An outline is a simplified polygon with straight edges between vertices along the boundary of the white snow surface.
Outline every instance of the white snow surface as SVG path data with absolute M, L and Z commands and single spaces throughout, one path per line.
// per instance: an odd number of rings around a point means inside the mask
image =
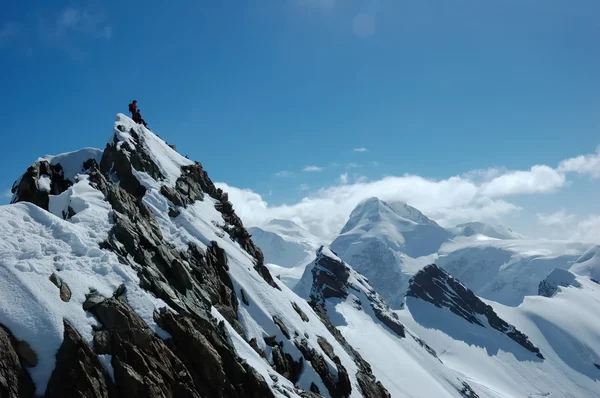
M 76 151 L 55 155 L 46 155 L 39 159 L 48 161 L 51 165 L 56 165 L 60 164 L 63 169 L 63 176 L 64 178 L 73 182 L 75 176 L 85 171 L 83 168 L 83 163 L 90 159 L 94 159 L 99 164 L 103 154 L 103 150 L 95 148 L 84 148 Z
M 63 319 L 67 320 L 89 344 L 92 340 L 92 326 L 97 324 L 96 319 L 81 308 L 86 295 L 92 288 L 109 298 L 122 283 L 127 287 L 126 295 L 132 307 L 145 322 L 164 338 L 168 335 L 154 323 L 152 315 L 155 308 L 166 307 L 165 303 L 140 288 L 138 277 L 133 269 L 121 265 L 115 254 L 99 249 L 99 243 L 107 238 L 111 225 L 111 210 L 101 193 L 90 186 L 86 176 L 82 175 L 74 186 L 63 194 L 71 198 L 80 212 L 68 222 L 29 203 L 20 203 L 0 207 L 0 323 L 6 326 L 18 339 L 27 341 L 38 355 L 39 363 L 30 372 L 39 394 L 44 392 L 55 363 L 55 356 L 62 342 L 64 330 Z M 70 288 L 72 295 L 70 302 L 63 302 L 59 296 L 59 289 L 49 280 L 51 273 L 56 273 Z
M 594 246 L 584 253 L 573 265 L 569 270 L 574 273 L 582 276 L 586 276 L 596 281 L 600 281 L 600 246 Z
M 577 277 L 576 282 L 580 287 L 559 287 L 559 293 L 551 298 L 536 296 L 527 297 L 519 307 L 512 307 L 485 300 L 500 317 L 528 336 L 532 343 L 538 346 L 545 359 L 540 360 L 513 341 L 493 329 L 471 324 L 449 311 L 411 297 L 407 298 L 405 309 L 397 312 L 404 324 L 426 341 L 436 350 L 444 364 L 464 376 L 466 380 L 474 380 L 492 396 L 501 397 L 600 397 L 600 370 L 595 366 L 600 360 L 600 286 L 583 277 Z
M 274 275 L 279 277 L 288 287 L 293 288 L 301 276 L 307 264 L 311 262 L 317 249 L 323 242 L 317 237 L 311 234 L 292 221 L 288 220 L 275 219 L 260 227 L 252 227 L 248 229 L 254 243 L 261 248 L 263 253 L 268 267 Z
M 457 372 L 444 366 L 441 362 L 424 349 L 413 336 L 412 332 L 408 329 L 405 338 L 401 338 L 381 322 L 377 318 L 371 306 L 371 300 L 369 292 L 373 290 L 364 277 L 347 265 L 350 271 L 348 295 L 345 299 L 333 298 L 327 299 L 325 307 L 330 318 L 345 338 L 361 355 L 365 360 L 371 364 L 373 373 L 384 385 L 393 397 L 462 397 L 460 391 L 463 387 Z M 302 297 L 309 300 L 313 282 L 312 269 L 319 266 L 316 261 L 309 265 L 295 290 Z M 325 246 L 322 251 L 322 255 L 341 262 L 342 260 Z M 476 383 L 468 382 L 483 397 L 489 396 L 478 389 Z M 376 299 L 385 306 L 383 299 L 376 294 Z

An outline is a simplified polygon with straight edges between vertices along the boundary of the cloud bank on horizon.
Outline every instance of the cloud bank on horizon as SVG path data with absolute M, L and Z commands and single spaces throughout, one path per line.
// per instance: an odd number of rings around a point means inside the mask
M 320 238 L 330 239 L 336 235 L 346 222 L 352 210 L 361 200 L 371 197 L 377 197 L 387 202 L 401 201 L 417 208 L 443 226 L 449 227 L 463 222 L 482 221 L 501 223 L 504 218 L 519 213 L 523 208 L 511 202 L 510 198 L 519 195 L 536 195 L 554 192 L 567 185 L 570 173 L 594 179 L 600 178 L 600 146 L 595 153 L 562 160 L 556 168 L 545 165 L 534 165 L 528 170 L 514 170 L 492 169 L 470 171 L 460 175 L 438 180 L 425 178 L 417 175 L 388 176 L 374 181 L 357 180 L 349 184 L 347 173 L 340 176 L 336 184 L 313 192 L 295 204 L 271 205 L 259 194 L 251 190 L 230 186 L 225 183 L 216 184 L 227 192 L 237 212 L 248 226 L 261 226 L 275 218 L 290 219 Z M 554 234 L 549 237 L 569 239 L 600 243 L 600 215 L 589 215 L 585 220 L 564 212 L 541 214 L 534 209 L 529 209 L 542 229 L 552 226 Z

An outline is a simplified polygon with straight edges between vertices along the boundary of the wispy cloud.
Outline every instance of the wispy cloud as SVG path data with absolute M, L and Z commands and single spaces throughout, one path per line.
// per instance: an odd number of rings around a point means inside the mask
M 559 164 L 558 169 L 561 172 L 566 173 L 571 172 L 586 175 L 588 175 L 593 178 L 600 178 L 600 145 L 594 154 L 583 155 L 564 160 Z
M 354 148 L 354 152 L 358 152 L 362 153 L 363 152 L 367 152 L 368 150 L 368 149 L 364 147 L 359 147 L 361 148 Z
M 256 193 L 222 184 L 218 185 L 230 193 L 230 197 L 243 220 L 249 225 L 258 225 L 274 218 L 293 219 L 316 235 L 326 239 L 332 238 L 347 220 L 350 213 L 362 199 L 374 196 L 387 201 L 403 201 L 412 205 L 443 225 L 450 226 L 463 222 L 477 220 L 501 223 L 505 219 L 515 217 L 523 208 L 507 199 L 514 196 L 547 194 L 568 186 L 567 173 L 572 172 L 596 176 L 596 155 L 584 155 L 563 161 L 556 169 L 546 165 L 536 165 L 526 170 L 507 170 L 502 167 L 484 170 L 476 170 L 443 179 L 431 179 L 416 175 L 388 176 L 368 182 L 365 176 L 341 174 L 332 186 L 314 191 L 297 203 L 289 205 L 272 206 Z M 562 237 L 600 241 L 600 216 L 577 217 L 564 212 L 538 214 L 537 221 L 541 234 L 550 235 L 549 230 L 563 231 Z M 305 168 L 311 171 L 317 171 L 322 169 L 315 166 Z M 536 214 L 534 208 L 531 214 Z
M 300 190 L 302 191 L 306 191 L 310 190 L 310 186 L 307 184 L 301 184 L 299 187 Z
M 283 170 L 278 172 L 274 175 L 277 177 L 286 178 L 284 177 L 289 177 L 293 176 L 293 173 L 289 171 Z
M 362 165 L 357 163 L 350 163 L 345 166 L 348 168 L 358 168 L 362 167 Z
M 306 172 L 319 172 L 323 171 L 323 168 L 318 166 L 312 165 L 304 167 L 303 171 Z

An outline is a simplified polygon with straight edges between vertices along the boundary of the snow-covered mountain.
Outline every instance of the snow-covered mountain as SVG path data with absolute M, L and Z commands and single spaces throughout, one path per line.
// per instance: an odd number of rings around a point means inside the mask
M 443 243 L 449 240 L 452 234 L 424 215 L 416 209 L 404 203 L 389 204 L 376 198 L 370 198 L 363 201 L 353 210 L 348 221 L 337 238 L 332 242 L 331 247 L 339 256 L 356 270 L 368 278 L 371 283 L 393 308 L 397 308 L 401 305 L 410 277 L 421 268 L 435 259 L 434 257 L 416 258 L 434 255 Z
M 252 236 L 236 214 L 226 192 L 216 188 L 201 164 L 183 157 L 152 132 L 119 113 L 105 150 L 87 149 L 38 159 L 14 184 L 12 205 L 0 206 L 0 397 L 39 397 L 156 397 L 160 398 L 241 397 L 472 397 L 600 397 L 600 320 L 599 249 L 548 241 L 549 248 L 524 239 L 501 240 L 481 233 L 458 237 L 406 204 L 366 200 L 355 210 L 337 243 L 373 277 L 371 282 L 331 250 L 319 246 L 293 291 L 271 273 L 254 238 L 267 231 L 289 243 L 304 243 L 306 252 L 315 249 L 315 238 L 287 220 L 274 220 Z M 495 256 L 481 255 L 483 271 L 498 270 L 491 278 L 536 274 L 527 281 L 528 290 L 538 277 L 535 293 L 515 308 L 482 298 L 442 268 L 426 262 L 436 258 L 439 247 L 445 261 L 492 247 L 511 254 L 510 260 L 528 258 L 521 273 L 509 263 L 498 266 Z M 391 310 L 375 282 L 386 288 L 385 292 L 404 306 L 400 311 Z M 405 280 L 392 280 L 397 270 Z M 467 270 L 479 269 L 467 261 Z
M 462 375 L 467 380 L 476 380 L 478 384 L 473 386 L 480 396 L 508 397 L 596 397 L 600 396 L 600 313 L 600 286 L 586 277 L 577 276 L 565 270 L 554 270 L 540 285 L 540 291 L 545 296 L 528 296 L 519 307 L 511 307 L 478 298 L 461 283 L 437 266 L 428 266 L 417 274 L 412 281 L 404 309 L 397 312 L 399 319 L 409 329 L 431 345 L 445 365 Z
M 459 224 L 454 228 L 450 229 L 456 237 L 460 236 L 464 236 L 468 237 L 472 236 L 481 235 L 492 238 L 499 239 L 523 239 L 524 237 L 508 228 L 500 225 L 493 225 L 481 222 L 468 222 L 470 223 Z
M 306 269 L 305 273 L 295 289 L 298 294 L 310 301 L 313 307 L 322 308 L 341 335 L 368 361 L 373 365 L 373 372 L 386 386 L 393 397 L 478 397 L 471 386 L 454 371 L 444 366 L 435 352 L 421 339 L 416 336 L 401 323 L 397 314 L 391 310 L 364 277 L 347 265 L 333 251 L 322 247 L 317 253 L 316 258 Z
M 149 130 L 119 113 L 107 145 L 98 161 L 99 151 L 83 151 L 37 160 L 13 186 L 13 204 L 0 208 L 0 396 L 9 398 L 38 396 L 53 397 L 313 397 L 317 394 L 334 397 L 387 396 L 386 390 L 341 335 L 332 333 L 319 313 L 268 272 L 262 254 L 235 213 L 226 193 L 215 187 L 201 164 L 185 159 Z
M 247 229 L 252 236 L 252 240 L 262 249 L 266 264 L 273 274 L 277 276 L 290 287 L 294 286 L 300 278 L 306 265 L 313 259 L 315 252 L 321 243 L 320 239 L 310 233 L 292 221 L 279 219 L 274 219 L 261 227 L 252 227 Z
M 462 282 L 479 296 L 507 305 L 516 306 L 522 302 L 525 296 L 536 295 L 539 283 L 551 272 L 556 268 L 565 269 L 570 269 L 588 248 L 589 244 L 561 241 L 517 239 L 506 240 L 494 239 L 483 239 L 479 236 L 475 238 L 457 238 L 452 242 L 447 243 L 442 246 L 438 254 L 437 264 Z

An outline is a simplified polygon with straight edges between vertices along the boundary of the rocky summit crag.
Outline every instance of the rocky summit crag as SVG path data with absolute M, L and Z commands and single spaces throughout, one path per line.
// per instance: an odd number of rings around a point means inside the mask
M 323 313 L 317 313 L 274 278 L 265 266 L 262 252 L 253 242 L 225 192 L 215 187 L 200 163 L 190 161 L 177 153 L 153 133 L 118 114 L 113 133 L 100 159 L 90 158 L 76 164 L 76 169 L 65 173 L 62 166 L 43 159 L 37 160 L 13 186 L 14 211 L 33 212 L 40 216 L 27 222 L 36 223 L 38 217 L 68 231 L 71 225 L 90 221 L 90 211 L 96 205 L 106 210 L 110 224 L 96 248 L 79 248 L 81 252 L 115 257 L 119 262 L 110 269 L 94 268 L 84 287 L 60 263 L 62 256 L 54 255 L 55 270 L 45 278 L 65 307 L 86 319 L 94 319 L 93 325 L 82 325 L 67 316 L 55 328 L 63 334 L 57 352 L 42 353 L 45 363 L 55 361 L 51 369 L 35 373 L 36 365 L 23 347 L 27 342 L 18 339 L 26 334 L 20 327 L 18 318 L 8 318 L 0 330 L 0 396 L 9 398 L 41 396 L 50 397 L 308 397 L 389 396 L 384 386 L 375 379 L 368 366 L 331 326 Z M 133 270 L 139 282 L 123 277 L 128 284 L 115 285 L 112 292 L 94 287 L 93 281 L 113 272 L 123 276 L 120 267 Z M 42 215 L 26 202 L 57 216 Z M 46 314 L 34 315 L 34 322 L 43 321 Z M 141 296 L 150 298 L 141 305 Z M 59 241 L 64 237 L 54 233 Z

